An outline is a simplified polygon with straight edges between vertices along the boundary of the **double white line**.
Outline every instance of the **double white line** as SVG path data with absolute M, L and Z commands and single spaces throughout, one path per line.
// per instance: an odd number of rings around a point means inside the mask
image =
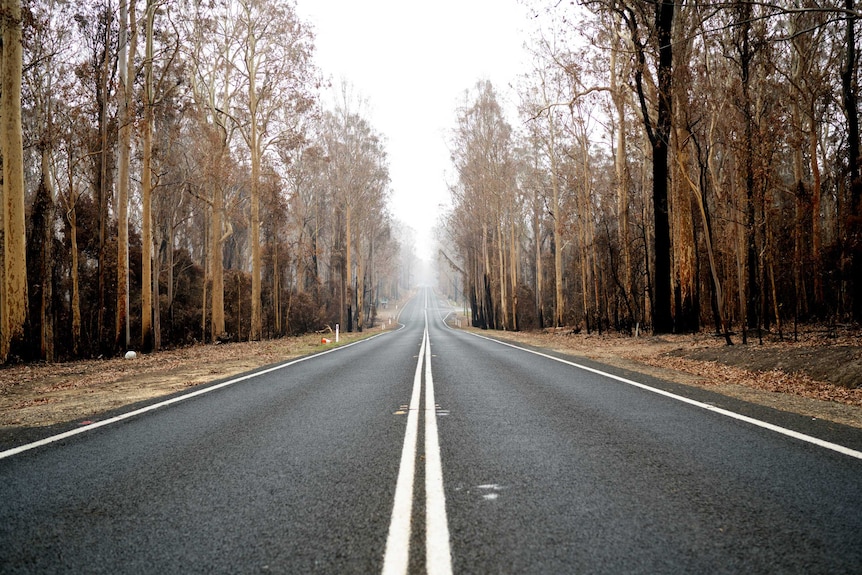
M 414 480 L 417 448 L 419 409 L 421 394 L 423 361 L 425 368 L 425 398 L 424 405 L 426 524 L 426 569 L 429 574 L 440 574 L 447 575 L 452 573 L 451 556 L 442 474 L 431 363 L 430 342 L 428 332 L 427 309 L 425 315 L 425 327 L 415 374 L 408 414 L 407 425 L 395 493 L 394 503 L 385 552 L 383 570 L 384 575 L 406 574 L 408 569 Z

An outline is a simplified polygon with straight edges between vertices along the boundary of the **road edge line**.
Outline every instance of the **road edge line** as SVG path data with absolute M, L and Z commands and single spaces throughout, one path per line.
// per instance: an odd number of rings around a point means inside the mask
M 862 460 L 862 452 L 812 436 L 725 409 L 695 400 L 597 369 L 513 344 L 477 334 L 465 330 L 463 333 L 546 358 L 589 372 L 599 375 L 703 409 L 753 425 L 854 458 Z
M 303 357 L 234 378 L 230 380 L 199 389 L 125 413 L 87 425 L 0 452 L 0 460 L 8 458 L 30 450 L 60 441 L 146 413 L 196 397 L 263 375 L 289 367 L 298 363 L 329 354 L 376 338 L 399 330 L 394 330 L 374 335 L 370 337 L 324 351 Z

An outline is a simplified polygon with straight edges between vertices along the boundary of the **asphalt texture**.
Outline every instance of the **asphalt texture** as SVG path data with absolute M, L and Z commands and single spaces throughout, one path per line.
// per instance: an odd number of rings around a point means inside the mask
M 378 573 L 382 568 L 407 420 L 403 407 L 409 403 L 427 316 L 452 570 L 458 573 L 862 573 L 862 461 L 715 413 L 444 326 L 445 305 L 427 292 L 412 300 L 401 314 L 402 329 L 45 446 L 0 459 L 0 573 Z M 424 543 L 423 425 L 420 421 L 408 572 L 426 571 Z M 843 429 L 823 428 L 830 441 L 841 440 Z M 753 416 L 757 409 L 739 404 Z

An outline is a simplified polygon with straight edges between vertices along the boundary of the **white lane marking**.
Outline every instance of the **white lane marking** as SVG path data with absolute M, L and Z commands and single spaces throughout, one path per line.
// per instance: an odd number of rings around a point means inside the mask
M 0 452 L 0 460 L 43 446 L 100 428 L 127 419 L 221 389 L 228 386 L 286 368 L 301 362 L 323 356 L 376 338 L 401 329 L 375 335 L 371 337 L 325 351 L 304 357 L 260 371 L 223 382 L 219 384 L 204 388 L 107 419 L 99 421 L 27 444 Z
M 517 349 L 589 372 L 599 375 L 663 396 L 709 411 L 741 421 L 799 440 L 858 459 L 862 460 L 862 452 L 773 424 L 682 396 L 622 377 L 580 364 L 484 336 L 470 332 L 464 332 L 479 338 L 494 342 L 498 344 Z
M 428 331 L 427 311 L 426 310 L 425 341 L 427 342 L 425 372 L 426 385 L 425 396 L 425 457 L 426 521 L 426 568 L 428 573 L 434 575 L 450 575 L 452 571 L 452 562 L 443 483 L 441 457 L 439 443 L 435 397 L 431 365 L 430 342 Z
M 452 575 L 451 553 L 442 474 L 442 466 L 437 425 L 437 408 L 434 397 L 433 378 L 431 364 L 431 349 L 426 308 L 425 315 L 425 326 L 416 369 L 409 411 L 407 427 L 396 486 L 393 508 L 384 556 L 383 575 L 402 575 L 407 573 L 409 565 L 413 487 L 415 479 L 415 461 L 417 453 L 417 433 L 422 380 L 422 367 L 424 362 L 425 393 L 423 415 L 425 422 L 425 447 L 426 537 L 426 570 L 429 574 Z
M 419 407 L 421 396 L 422 366 L 426 348 L 426 338 L 423 336 L 419 354 L 408 412 L 407 428 L 405 434 L 396 486 L 392 515 L 385 549 L 383 571 L 383 575 L 398 575 L 407 573 L 409 555 L 413 494 L 418 427 Z

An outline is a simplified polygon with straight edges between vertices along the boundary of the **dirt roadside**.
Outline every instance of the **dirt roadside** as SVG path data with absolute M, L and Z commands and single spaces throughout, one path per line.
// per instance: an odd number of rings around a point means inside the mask
M 849 331 L 827 336 L 812 332 L 795 342 L 766 340 L 764 344 L 726 347 L 721 339 L 706 335 L 695 335 L 630 338 L 616 335 L 583 335 L 560 329 L 526 333 L 492 332 L 493 336 L 558 351 L 686 385 L 701 387 L 746 401 L 862 429 L 862 333 Z M 61 424 L 85 424 L 112 410 L 285 360 L 329 349 L 334 343 L 322 344 L 321 339 L 331 334 L 315 334 L 295 338 L 194 347 L 143 355 L 131 360 L 120 358 L 61 363 L 8 366 L 0 368 L 0 440 L 9 441 L 21 434 Z M 374 327 L 363 334 L 342 334 L 341 345 L 396 326 L 388 320 L 397 313 L 394 308 L 380 314 L 387 325 Z

